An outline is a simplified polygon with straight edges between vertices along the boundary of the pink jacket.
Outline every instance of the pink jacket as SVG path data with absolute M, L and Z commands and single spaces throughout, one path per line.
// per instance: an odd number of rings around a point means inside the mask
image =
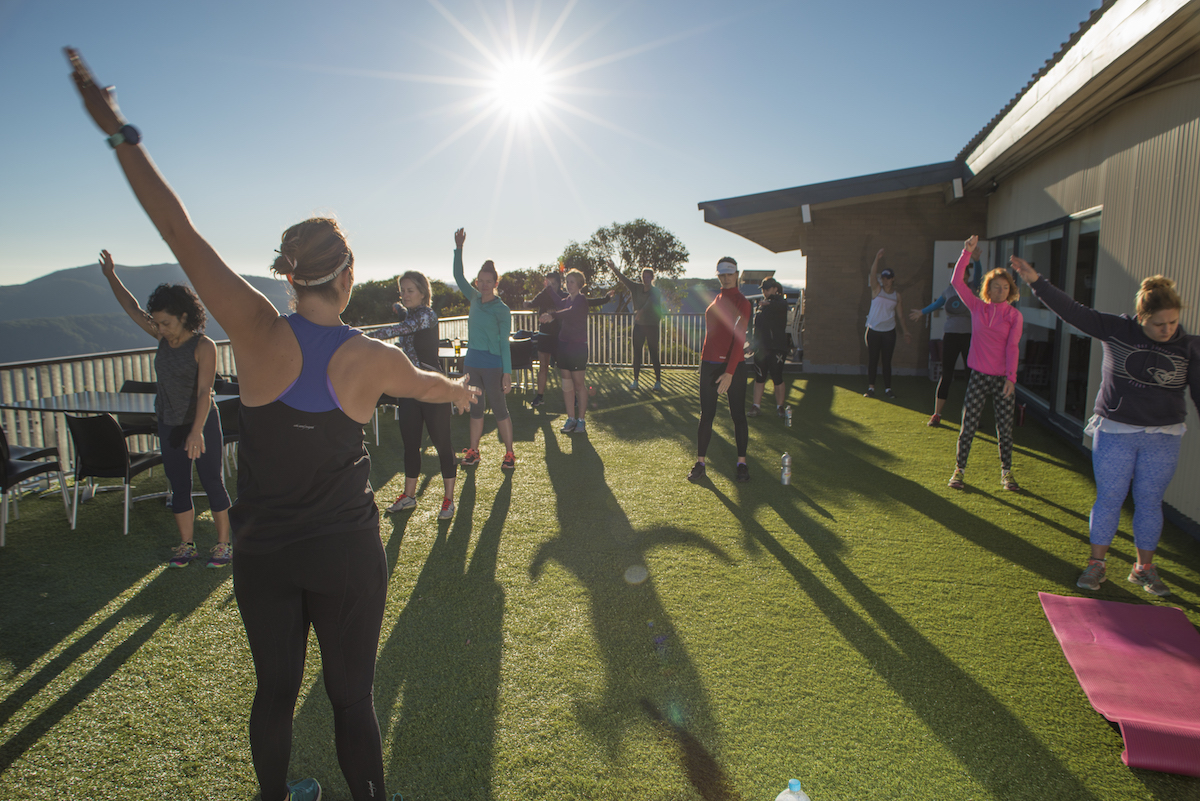
M 1010 303 L 1004 302 L 998 304 L 986 302 L 972 292 L 964 280 L 966 267 L 971 261 L 971 252 L 964 250 L 955 267 L 951 282 L 958 294 L 970 311 L 972 320 L 972 337 L 967 366 L 973 370 L 990 376 L 1003 376 L 1015 383 L 1019 356 L 1019 343 L 1022 333 L 1023 317 L 1018 309 Z

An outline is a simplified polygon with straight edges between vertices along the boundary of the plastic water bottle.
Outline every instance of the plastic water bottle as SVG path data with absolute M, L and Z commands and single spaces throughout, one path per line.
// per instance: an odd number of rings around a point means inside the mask
M 799 780 L 794 778 L 789 781 L 788 789 L 784 790 L 776 797 L 776 801 L 811 801 L 808 795 L 801 790 L 801 784 Z
M 785 427 L 792 427 L 792 411 L 790 406 L 786 406 L 784 411 Z
M 460 338 L 456 337 L 453 339 L 454 354 L 456 358 L 461 356 L 461 342 Z
M 785 452 L 782 456 L 781 461 L 781 484 L 789 486 L 792 473 L 792 459 L 789 453 Z

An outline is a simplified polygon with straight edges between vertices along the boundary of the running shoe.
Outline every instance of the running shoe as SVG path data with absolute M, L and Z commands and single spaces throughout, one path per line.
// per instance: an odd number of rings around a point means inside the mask
M 1089 590 L 1095 591 L 1099 589 L 1101 583 L 1106 582 L 1106 564 L 1105 560 L 1091 559 L 1084 571 L 1076 583 L 1078 587 Z
M 480 454 L 478 450 L 470 448 L 465 448 L 462 453 L 462 456 L 459 463 L 464 466 L 474 466 L 480 464 Z
M 314 779 L 304 779 L 288 784 L 289 794 L 288 801 L 320 801 L 322 794 L 320 784 Z
M 750 409 L 747 412 L 747 417 L 756 417 L 760 415 L 761 410 L 759 405 L 752 405 Z
M 540 393 L 535 396 L 535 397 L 530 403 L 531 408 L 536 408 L 544 404 L 544 396 Z
M 777 408 L 777 416 L 781 418 L 786 418 L 786 405 L 778 405 Z
M 189 542 L 179 544 L 173 551 L 173 555 L 169 561 L 169 566 L 173 568 L 182 568 L 186 567 L 199 556 L 193 542 Z
M 388 507 L 387 511 L 391 513 L 399 512 L 403 510 L 415 508 L 418 505 L 416 499 L 403 493 L 396 498 L 392 505 Z
M 502 461 L 501 466 L 503 470 L 511 470 L 515 469 L 516 463 L 515 455 L 512 451 L 508 451 Z
M 941 420 L 940 414 L 934 413 L 929 419 L 926 426 L 932 427 L 936 427 L 940 426 Z
M 1160 578 L 1154 564 L 1144 564 L 1139 568 L 1136 564 L 1128 577 L 1128 581 L 1142 586 L 1149 593 L 1162 597 L 1170 595 L 1171 591 Z
M 634 380 L 628 387 L 629 391 L 636 391 L 640 389 L 639 384 L 637 380 Z
M 687 477 L 688 481 L 695 483 L 703 480 L 706 476 L 706 467 L 705 462 L 697 461 L 692 468 Z
M 581 418 L 577 420 L 573 433 L 578 434 L 586 434 L 586 424 L 584 419 Z
M 960 490 L 964 489 L 965 484 L 964 479 L 964 470 L 961 468 L 956 468 L 948 483 L 948 487 L 953 489 Z
M 884 395 L 890 400 L 896 400 L 897 397 L 893 390 L 889 387 L 884 389 Z
M 563 426 L 560 430 L 561 433 L 572 433 L 575 429 L 578 423 L 578 422 L 575 418 L 569 417 Z
M 875 398 L 875 389 L 872 387 L 868 387 L 868 388 L 862 397 L 869 398 Z
M 227 566 L 232 561 L 232 545 L 229 543 L 219 543 L 210 550 L 211 554 L 206 565 L 207 568 L 221 568 Z
M 736 481 L 744 483 L 750 481 L 750 475 L 747 464 L 743 463 L 737 463 L 736 468 Z
M 1002 470 L 1001 475 L 1001 480 L 1003 487 L 1006 491 L 1011 491 L 1015 492 L 1021 489 L 1019 485 L 1013 476 L 1011 470 Z
M 652 390 L 657 392 L 662 391 L 662 385 L 660 380 L 656 380 L 652 388 Z
M 455 505 L 451 497 L 444 497 L 442 507 L 438 514 L 438 519 L 446 520 L 452 518 L 455 510 Z

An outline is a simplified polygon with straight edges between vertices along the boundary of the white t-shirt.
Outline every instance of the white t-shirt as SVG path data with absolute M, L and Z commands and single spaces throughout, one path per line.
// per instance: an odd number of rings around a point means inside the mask
M 898 293 L 894 291 L 890 293 L 880 291 L 872 301 L 866 322 L 867 328 L 880 332 L 885 332 L 894 330 L 896 324 L 895 311 L 898 300 Z

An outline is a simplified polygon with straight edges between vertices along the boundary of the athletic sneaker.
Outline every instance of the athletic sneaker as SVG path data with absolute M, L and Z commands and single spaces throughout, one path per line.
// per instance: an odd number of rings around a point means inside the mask
M 736 468 L 736 482 L 750 482 L 750 475 L 747 464 L 743 463 L 737 463 Z
M 1019 491 L 1020 487 L 1013 476 L 1011 470 L 1002 470 L 1001 475 L 1001 480 L 1003 487 L 1006 491 Z
M 288 801 L 320 801 L 322 796 L 320 784 L 314 779 L 304 779 L 296 782 L 290 783 L 288 785 L 289 794 Z
M 387 511 L 393 513 L 408 509 L 416 508 L 417 504 L 416 499 L 403 493 L 396 498 L 392 505 L 387 508 Z
M 656 380 L 652 388 L 652 390 L 657 392 L 662 390 L 662 385 L 660 380 Z
M 569 417 L 563 426 L 560 430 L 561 433 L 572 433 L 575 429 L 578 422 L 575 418 Z
M 637 380 L 634 380 L 628 387 L 629 391 L 636 391 L 640 389 L 639 384 Z
M 866 391 L 863 396 L 867 398 L 875 398 L 875 391 L 873 387 L 869 387 Z
M 228 543 L 219 543 L 210 550 L 211 554 L 206 565 L 207 568 L 221 568 L 227 566 L 232 561 L 232 546 Z
M 516 463 L 515 455 L 512 451 L 506 452 L 506 454 L 501 463 L 501 468 L 507 470 L 511 470 L 515 469 Z
M 889 387 L 884 389 L 884 395 L 890 400 L 896 400 L 897 397 L 893 390 Z
M 440 511 L 438 514 L 438 519 L 452 519 L 455 509 L 455 505 L 451 497 L 444 497 L 442 506 Z
M 1160 597 L 1170 595 L 1171 591 L 1160 578 L 1154 564 L 1144 564 L 1139 569 L 1136 564 L 1128 577 L 1128 582 L 1142 585 L 1147 592 Z
M 1106 581 L 1106 564 L 1105 560 L 1091 559 L 1084 571 L 1076 583 L 1078 587 L 1089 590 L 1095 591 L 1099 589 L 1100 584 Z
M 586 424 L 584 419 L 581 418 L 577 420 L 573 433 L 578 434 L 586 434 Z
M 786 418 L 786 411 L 787 407 L 784 405 L 778 405 L 777 408 L 777 416 L 781 418 Z
M 940 426 L 941 418 L 940 414 L 934 413 L 929 419 L 926 426 L 932 427 L 936 427 Z
M 169 566 L 173 568 L 182 568 L 186 567 L 199 556 L 193 542 L 189 542 L 179 544 L 173 551 L 173 555 L 169 562 Z
M 543 394 L 539 393 L 535 397 L 531 402 L 531 408 L 536 408 L 544 404 L 544 399 Z
M 464 466 L 474 466 L 480 464 L 480 455 L 478 450 L 469 448 L 467 448 L 462 451 L 462 456 L 459 463 Z
M 750 409 L 746 412 L 748 417 L 755 417 L 760 416 L 761 410 L 759 405 L 752 405 Z
M 964 489 L 964 470 L 961 468 L 956 468 L 948 483 L 948 487 L 953 489 L 960 490 Z
M 695 483 L 703 480 L 706 476 L 706 466 L 704 462 L 697 461 L 692 468 L 687 477 L 688 481 Z

